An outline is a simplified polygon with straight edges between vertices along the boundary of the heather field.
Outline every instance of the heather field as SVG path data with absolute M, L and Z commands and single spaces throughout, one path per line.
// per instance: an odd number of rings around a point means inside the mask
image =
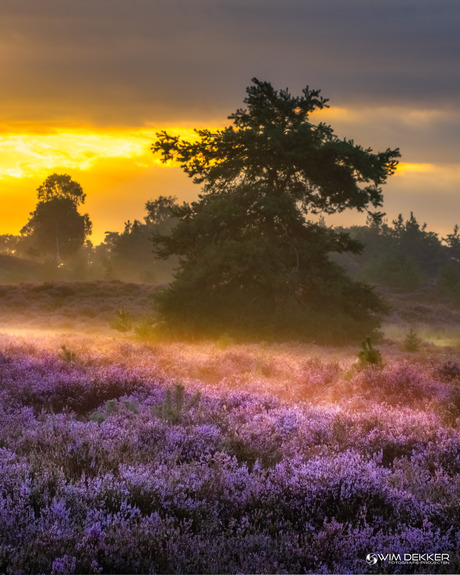
M 152 287 L 118 282 L 0 285 L 0 572 L 8 574 L 125 573 L 458 573 L 460 569 L 460 341 L 456 312 L 419 301 L 395 301 L 395 308 L 376 347 L 382 354 L 383 366 L 358 364 L 359 341 L 340 348 L 294 343 L 238 343 L 223 335 L 215 342 L 163 342 L 149 333 L 147 316 Z M 121 332 L 119 321 L 127 316 L 132 324 Z

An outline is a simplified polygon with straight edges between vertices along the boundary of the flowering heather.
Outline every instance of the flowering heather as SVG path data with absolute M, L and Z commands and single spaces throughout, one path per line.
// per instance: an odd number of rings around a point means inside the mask
M 127 338 L 50 337 L 25 341 L 4 335 L 0 337 L 0 572 L 8 574 L 127 573 L 324 573 L 459 572 L 460 517 L 457 510 L 460 494 L 460 410 L 458 382 L 434 361 L 411 363 L 397 358 L 380 367 L 353 368 L 353 356 L 331 350 L 330 357 L 307 356 L 294 346 L 264 346 L 160 344 L 138 343 Z M 373 555 L 398 554 L 449 554 L 449 564 L 392 564 L 381 558 L 372 563 Z M 59 353 L 64 339 L 67 353 Z

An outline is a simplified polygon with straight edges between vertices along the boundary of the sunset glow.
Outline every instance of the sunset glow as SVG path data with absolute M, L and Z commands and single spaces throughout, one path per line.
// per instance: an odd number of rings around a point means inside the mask
M 427 173 L 432 172 L 436 169 L 434 165 L 425 163 L 408 163 L 402 162 L 398 164 L 396 171 L 396 175 L 401 176 L 412 173 Z
M 142 218 L 145 201 L 161 194 L 172 195 L 180 193 L 188 200 L 193 192 L 192 183 L 183 176 L 172 162 L 162 163 L 160 157 L 152 154 L 150 148 L 156 137 L 156 132 L 163 130 L 190 140 L 196 137 L 194 130 L 187 126 L 153 126 L 148 128 L 127 129 L 73 128 L 41 132 L 37 130 L 26 133 L 0 132 L 0 193 L 4 206 L 0 214 L 0 233 L 17 234 L 27 219 L 27 215 L 34 207 L 36 200 L 36 188 L 52 173 L 67 173 L 81 183 L 87 195 L 87 208 L 94 223 L 92 240 L 96 243 L 103 241 L 105 230 L 121 230 L 126 219 Z M 178 193 L 177 181 L 183 182 Z
M 433 17 L 430 2 L 420 2 L 413 14 L 388 6 L 388 16 L 383 19 L 378 8 L 362 10 L 363 0 L 342 4 L 334 2 L 311 2 L 271 3 L 269 12 L 259 0 L 249 12 L 244 3 L 214 3 L 200 0 L 195 8 L 183 1 L 130 3 L 103 0 L 93 3 L 19 0 L 2 5 L 0 23 L 0 75 L 3 87 L 0 102 L 0 233 L 18 233 L 36 203 L 36 189 L 50 173 L 67 173 L 81 183 L 87 195 L 86 207 L 93 221 L 93 241 L 103 239 L 105 230 L 122 230 L 125 219 L 142 217 L 144 202 L 158 194 L 171 194 L 187 202 L 201 191 L 173 164 L 164 164 L 149 151 L 157 130 L 165 129 L 191 139 L 194 128 L 229 125 L 227 116 L 243 105 L 245 90 L 254 76 L 297 94 L 307 85 L 329 100 L 329 107 L 315 113 L 312 121 L 330 124 L 339 138 L 346 138 L 377 152 L 399 146 L 402 164 L 384 188 L 384 209 L 393 216 L 413 209 L 437 231 L 453 228 L 460 210 L 460 165 L 458 160 L 460 115 L 458 103 L 458 22 L 454 5 Z M 397 21 L 390 42 L 386 24 Z
M 46 177 L 53 169 L 82 170 L 91 170 L 101 160 L 119 158 L 131 160 L 133 165 L 141 168 L 161 163 L 160 159 L 153 157 L 150 151 L 150 145 L 155 139 L 155 132 L 161 128 L 153 129 L 91 131 L 68 130 L 42 134 L 38 133 L 24 134 L 0 134 L 0 179 L 10 178 L 26 178 L 35 176 Z M 179 134 L 185 138 L 190 139 L 195 136 L 194 131 L 188 128 L 172 127 L 162 128 L 174 135 Z

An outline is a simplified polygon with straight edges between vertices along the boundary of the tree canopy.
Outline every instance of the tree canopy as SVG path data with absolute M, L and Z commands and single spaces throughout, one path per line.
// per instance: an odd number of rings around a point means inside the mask
M 383 198 L 381 187 L 396 168 L 399 149 L 391 149 L 378 153 L 337 137 L 329 125 L 311 123 L 311 115 L 328 105 L 318 90 L 304 89 L 301 96 L 293 96 L 286 90 L 276 91 L 270 83 L 253 79 L 253 85 L 247 88 L 246 105 L 228 117 L 234 124 L 219 131 L 196 130 L 197 140 L 189 141 L 161 132 L 152 147 L 153 153 L 160 153 L 163 161 L 177 160 L 186 174 L 203 187 L 198 201 L 174 209 L 179 222 L 170 235 L 156 238 L 157 252 L 164 257 L 176 254 L 182 257 L 175 281 L 156 298 L 161 322 L 173 328 L 208 332 L 229 331 L 242 333 L 315 338 L 326 334 L 332 338 L 341 333 L 357 333 L 375 326 L 385 306 L 370 288 L 348 278 L 342 269 L 330 260 L 328 253 L 346 251 L 359 252 L 362 246 L 346 233 L 339 233 L 310 218 L 319 214 L 330 214 L 350 208 L 371 213 L 382 206 Z
M 86 195 L 83 190 L 80 184 L 72 179 L 70 175 L 64 174 L 60 175 L 55 173 L 47 177 L 45 181 L 37 188 L 37 197 L 40 202 L 47 202 L 56 199 L 68 199 L 76 207 L 85 202 Z
M 77 207 L 85 201 L 85 195 L 80 185 L 67 175 L 51 174 L 37 190 L 38 201 L 35 210 L 30 213 L 30 219 L 22 229 L 21 234 L 30 239 L 34 251 L 54 260 L 55 264 L 59 266 L 63 261 L 76 253 L 84 244 L 87 237 L 91 232 L 92 224 L 88 214 L 79 214 Z

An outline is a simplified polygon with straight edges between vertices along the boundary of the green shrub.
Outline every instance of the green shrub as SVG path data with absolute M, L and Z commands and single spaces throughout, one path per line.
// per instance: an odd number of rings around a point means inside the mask
M 135 334 L 139 339 L 151 341 L 158 337 L 158 330 L 156 325 L 154 321 L 150 318 L 144 318 L 134 326 L 134 330 Z
M 185 394 L 185 388 L 183 384 L 179 382 L 172 387 L 167 389 L 165 398 L 163 402 L 153 407 L 152 412 L 155 416 L 165 420 L 173 424 L 183 423 L 184 415 L 199 403 L 201 396 L 199 392 L 196 393 L 187 400 Z
M 439 270 L 436 288 L 439 294 L 444 296 L 458 298 L 460 297 L 460 274 L 457 266 L 451 263 L 448 263 L 440 268 Z
M 391 254 L 386 254 L 368 260 L 363 266 L 360 273 L 360 277 L 363 281 L 401 291 L 413 291 L 420 287 L 423 276 L 417 263 L 411 258 L 403 253 L 395 253 Z
M 366 338 L 362 343 L 362 350 L 358 354 L 359 365 L 363 367 L 370 365 L 379 367 L 383 365 L 382 359 L 380 351 L 374 348 L 370 339 L 371 338 Z
M 420 350 L 421 341 L 412 328 L 407 334 L 402 347 L 403 351 L 410 352 L 416 352 Z

